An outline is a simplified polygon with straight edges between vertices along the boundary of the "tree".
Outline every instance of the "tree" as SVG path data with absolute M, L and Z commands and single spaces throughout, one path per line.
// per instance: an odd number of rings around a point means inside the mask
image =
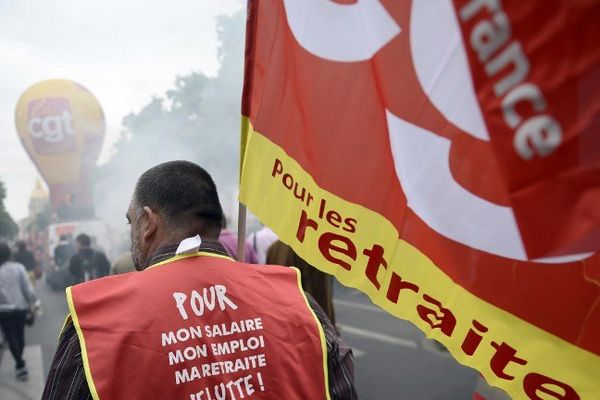
M 178 159 L 184 159 L 196 162 L 209 171 L 222 191 L 220 196 L 233 197 L 230 193 L 223 193 L 223 189 L 232 191 L 237 187 L 239 162 L 240 114 L 245 22 L 244 13 L 240 12 L 232 16 L 220 18 L 217 23 L 218 30 L 220 67 L 217 76 L 211 77 L 199 72 L 176 78 L 173 88 L 160 97 L 155 97 L 139 112 L 128 115 L 123 121 L 124 130 L 108 163 L 99 169 L 96 188 L 96 201 L 98 214 L 106 217 L 122 219 L 136 179 L 143 171 L 161 162 Z
M 6 191 L 3 182 L 0 181 L 0 239 L 10 239 L 14 237 L 18 232 L 18 226 L 14 221 L 5 208 L 4 201 L 6 197 Z

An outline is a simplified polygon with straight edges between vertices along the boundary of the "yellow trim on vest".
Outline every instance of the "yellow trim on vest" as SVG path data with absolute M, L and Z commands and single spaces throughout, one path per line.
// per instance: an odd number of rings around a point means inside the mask
M 79 339 L 86 380 L 92 397 L 95 400 L 100 400 L 91 372 L 84 336 L 81 329 L 71 293 L 71 287 L 66 288 L 66 297 L 69 309 L 69 314 L 67 317 L 63 326 L 63 331 L 70 316 L 71 318 Z M 200 256 L 206 256 L 220 258 L 234 261 L 231 257 L 207 252 L 196 252 L 198 253 L 178 255 L 158 263 L 154 264 L 147 268 L 148 269 L 163 265 L 183 259 Z
M 183 259 L 192 258 L 190 257 L 206 256 L 225 259 L 231 261 L 235 261 L 234 259 L 228 256 L 207 252 L 202 251 L 194 253 L 177 255 L 166 260 L 157 263 L 150 266 L 145 269 L 149 269 L 167 264 L 173 262 Z
M 100 400 L 97 391 L 95 384 L 92 377 L 84 336 L 81 329 L 78 318 L 75 308 L 73 300 L 71 291 L 71 287 L 66 288 L 66 297 L 72 320 L 78 336 L 81 349 L 84 370 L 86 379 L 91 395 L 94 400 Z
M 85 339 L 82 332 L 72 296 L 71 287 L 66 288 L 66 298 L 70 314 L 67 317 L 63 326 L 63 331 L 70 316 L 71 318 L 79 339 L 85 376 L 91 395 L 94 400 L 100 400 L 91 372 Z M 300 271 L 296 267 L 291 267 L 296 273 L 298 287 L 301 294 L 309 311 L 313 317 L 318 329 L 322 352 L 322 358 L 325 388 L 324 386 L 325 396 L 327 400 L 331 400 L 329 389 L 327 354 L 327 348 L 325 335 L 323 329 L 319 320 L 311 306 L 302 287 Z M 193 254 L 187 254 L 176 256 L 164 261 L 152 265 L 146 269 L 163 265 L 183 259 L 200 256 L 209 256 L 234 261 L 231 257 L 205 252 L 198 252 Z
M 300 270 L 295 267 L 290 268 L 295 271 L 297 276 L 297 282 L 299 290 L 301 294 L 305 301 L 307 307 L 314 319 L 316 323 L 319 333 L 321 344 L 323 359 L 323 365 L 325 388 L 325 394 L 327 400 L 331 400 L 330 396 L 329 387 L 328 371 L 327 354 L 327 349 L 326 340 L 322 325 L 311 306 L 302 287 Z

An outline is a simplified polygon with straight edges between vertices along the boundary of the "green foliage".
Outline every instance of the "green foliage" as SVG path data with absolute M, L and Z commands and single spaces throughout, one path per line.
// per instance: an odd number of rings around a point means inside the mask
M 18 227 L 12 218 L 8 213 L 5 208 L 4 201 L 6 197 L 6 191 L 3 182 L 0 181 L 0 239 L 9 239 L 14 237 L 18 232 Z

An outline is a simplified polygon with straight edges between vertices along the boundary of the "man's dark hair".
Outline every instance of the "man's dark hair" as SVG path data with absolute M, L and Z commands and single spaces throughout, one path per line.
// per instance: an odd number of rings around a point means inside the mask
M 84 233 L 80 234 L 76 237 L 77 244 L 78 242 L 81 246 L 85 246 L 87 247 L 91 246 L 91 237 Z
M 17 249 L 20 251 L 22 251 L 26 250 L 26 242 L 22 240 L 20 240 L 16 242 Z
M 0 242 L 0 265 L 3 264 L 10 259 L 11 253 L 10 247 L 9 247 L 7 243 L 3 242 Z
M 142 174 L 137 183 L 133 198 L 134 206 L 141 208 L 147 206 L 164 217 L 167 225 L 173 230 L 189 236 L 196 234 L 218 237 L 220 231 L 223 214 L 215 184 L 209 173 L 199 166 L 191 162 L 179 160 L 159 164 Z

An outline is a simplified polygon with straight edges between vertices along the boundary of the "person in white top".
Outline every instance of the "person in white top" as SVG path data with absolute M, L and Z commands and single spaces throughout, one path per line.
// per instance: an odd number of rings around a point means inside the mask
M 274 242 L 278 240 L 277 235 L 269 228 L 264 225 L 261 229 L 251 234 L 248 238 L 248 240 L 254 248 L 256 252 L 258 259 L 258 264 L 265 264 L 267 256 L 267 251 Z
M 30 307 L 39 307 L 39 301 L 28 277 L 25 267 L 20 263 L 9 261 L 11 254 L 10 247 L 4 242 L 0 242 L 0 327 L 9 346 L 11 354 L 15 360 L 16 378 L 19 380 L 24 381 L 28 379 L 28 374 L 25 362 L 23 359 L 24 341 L 24 332 L 26 316 Z

